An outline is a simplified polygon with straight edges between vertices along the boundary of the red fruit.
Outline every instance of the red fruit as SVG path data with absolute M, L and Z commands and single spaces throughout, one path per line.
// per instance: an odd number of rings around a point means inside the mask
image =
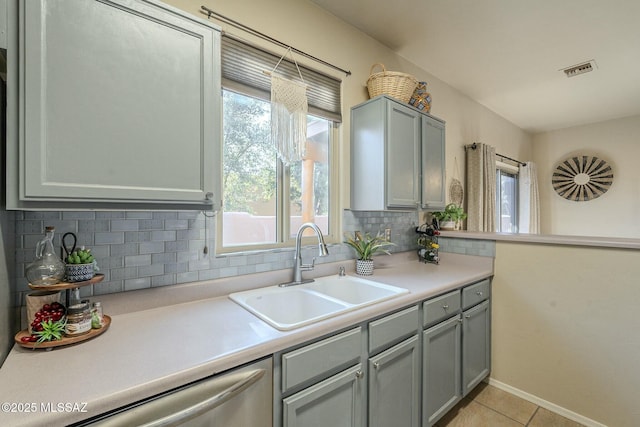
M 24 336 L 20 338 L 21 342 L 26 343 L 26 342 L 30 342 L 30 340 L 31 336 Z
M 38 336 L 32 334 L 29 338 L 29 342 L 36 342 L 38 340 Z
M 42 308 L 45 312 L 51 310 L 51 305 L 49 304 L 44 304 Z

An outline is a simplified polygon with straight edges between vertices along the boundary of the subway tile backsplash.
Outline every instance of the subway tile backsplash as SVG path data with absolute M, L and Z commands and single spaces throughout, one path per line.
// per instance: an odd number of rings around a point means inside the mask
M 293 264 L 293 248 L 215 255 L 215 218 L 207 218 L 200 212 L 183 211 L 177 212 L 125 211 L 47 212 L 15 211 L 7 214 L 15 216 L 15 290 L 19 301 L 23 301 L 22 296 L 29 291 L 24 273 L 25 265 L 34 260 L 36 243 L 44 236 L 44 226 L 51 225 L 56 227 L 54 246 L 60 248 L 62 234 L 71 231 L 78 236 L 78 244 L 90 247 L 96 257 L 101 273 L 105 274 L 105 280 L 98 285 L 81 287 L 81 295 L 86 297 L 153 287 L 291 268 Z M 345 210 L 343 214 L 343 230 L 350 233 L 357 230 L 375 235 L 379 231 L 390 228 L 392 241 L 396 244 L 390 251 L 399 252 L 416 249 L 415 229 L 418 219 L 417 212 L 366 212 Z M 329 248 L 330 256 L 316 259 L 317 264 L 353 259 L 355 252 L 344 244 L 331 244 Z M 315 255 L 316 247 L 310 246 L 303 249 L 303 256 L 307 259 Z M 208 254 L 203 250 L 208 246 Z

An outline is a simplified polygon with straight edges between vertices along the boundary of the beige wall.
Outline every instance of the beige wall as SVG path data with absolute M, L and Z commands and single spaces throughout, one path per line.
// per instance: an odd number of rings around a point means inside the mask
M 533 139 L 533 157 L 538 166 L 540 194 L 541 218 L 541 226 L 543 234 L 608 236 L 640 238 L 640 222 L 637 218 L 637 214 L 640 210 L 640 145 L 637 140 L 640 133 L 640 116 L 631 117 L 564 129 L 535 135 Z M 586 202 L 574 202 L 568 201 L 557 195 L 551 185 L 551 175 L 557 163 L 569 156 L 578 153 L 596 155 L 608 160 L 614 169 L 614 183 L 607 193 L 596 199 Z
M 611 427 L 640 426 L 640 407 L 637 400 L 640 387 L 640 317 L 636 306 L 640 301 L 640 251 L 497 242 L 493 291 L 493 365 L 492 378 L 561 407 Z
M 531 158 L 531 136 L 517 127 L 459 92 L 439 79 L 395 54 L 391 50 L 308 1 L 300 0 L 263 0 L 259 1 L 217 0 L 203 0 L 199 2 L 188 0 L 167 0 L 168 3 L 204 18 L 199 12 L 200 5 L 204 5 L 219 13 L 319 58 L 351 71 L 352 75 L 348 77 L 322 65 L 297 58 L 302 62 L 329 74 L 343 79 L 343 124 L 341 128 L 340 160 L 342 208 L 349 207 L 349 113 L 351 107 L 368 99 L 366 84 L 372 63 L 384 63 L 388 70 L 407 72 L 428 83 L 427 87 L 433 97 L 432 114 L 447 122 L 446 134 L 447 142 L 447 170 L 448 182 L 455 172 L 455 162 L 457 158 L 460 180 L 464 175 L 464 156 L 463 145 L 478 141 L 494 145 L 499 153 L 526 160 Z M 222 25 L 224 29 L 277 52 L 282 49 L 251 37 L 234 28 Z

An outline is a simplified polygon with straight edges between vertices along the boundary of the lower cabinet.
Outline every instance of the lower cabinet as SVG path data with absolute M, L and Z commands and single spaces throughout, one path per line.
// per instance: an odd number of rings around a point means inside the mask
M 485 378 L 489 375 L 491 364 L 491 328 L 490 301 L 487 300 L 482 303 L 463 312 L 462 333 L 462 356 L 463 360 L 462 367 L 462 387 L 463 396 L 465 396 Z
M 423 333 L 423 426 L 431 426 L 459 402 L 462 398 L 460 385 L 462 364 L 461 353 L 462 346 L 461 335 L 462 326 L 460 314 L 430 328 Z
M 335 375 L 315 385 L 309 387 L 283 400 L 283 426 L 292 427 L 323 427 L 327 426 L 344 427 L 365 427 L 366 423 L 363 414 L 364 397 L 366 392 L 363 379 L 364 375 L 361 363 Z
M 489 374 L 491 365 L 491 347 L 490 280 L 488 279 L 447 293 L 335 334 L 276 354 L 274 361 L 274 426 L 296 427 L 431 427 Z
M 369 396 L 368 427 L 418 427 L 420 423 L 420 351 L 418 334 L 369 359 Z

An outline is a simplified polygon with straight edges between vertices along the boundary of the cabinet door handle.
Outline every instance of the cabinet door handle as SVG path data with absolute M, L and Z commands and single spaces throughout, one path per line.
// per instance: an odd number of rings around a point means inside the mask
M 470 319 L 471 317 L 471 315 L 466 315 L 464 316 L 466 319 Z
M 479 296 L 482 296 L 483 294 L 483 292 L 481 291 L 479 291 L 475 293 Z
M 448 311 L 449 306 L 450 305 L 446 304 L 441 307 L 446 311 L 447 309 Z
M 378 362 L 374 362 L 372 366 L 373 366 L 374 369 L 378 369 L 380 366 Z
M 364 372 L 360 370 L 357 370 L 355 374 L 356 378 L 360 379 L 364 377 Z

